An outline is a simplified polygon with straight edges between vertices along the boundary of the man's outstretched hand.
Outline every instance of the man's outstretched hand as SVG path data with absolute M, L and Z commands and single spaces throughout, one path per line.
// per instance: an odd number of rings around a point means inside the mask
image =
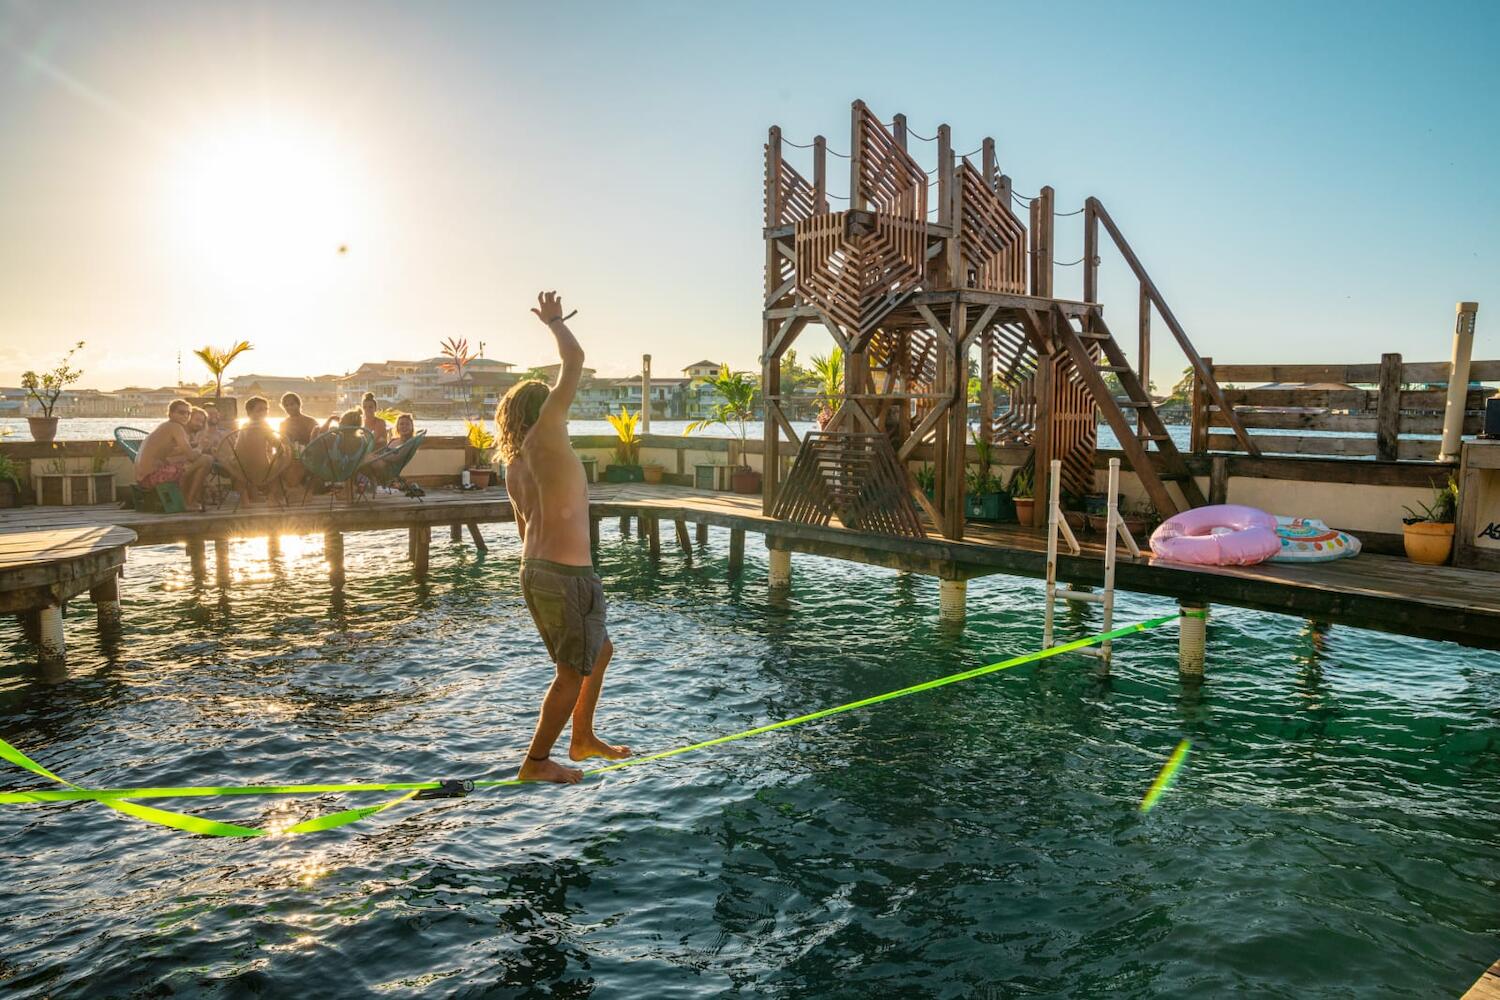
M 531 310 L 543 323 L 548 325 L 552 322 L 563 318 L 563 307 L 556 291 L 539 293 L 537 297 L 539 306 Z

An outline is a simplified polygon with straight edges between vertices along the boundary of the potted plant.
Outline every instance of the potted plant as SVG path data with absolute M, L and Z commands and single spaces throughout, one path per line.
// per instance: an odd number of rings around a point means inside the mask
M 496 437 L 481 423 L 466 419 L 467 438 L 466 469 L 470 484 L 480 489 L 489 488 L 495 471 L 493 465 L 485 463 L 485 457 L 493 452 L 496 444 Z
M 1064 519 L 1075 532 L 1086 532 L 1092 529 L 1091 519 L 1085 511 L 1083 504 L 1083 498 L 1072 493 L 1064 492 L 1061 499 L 1061 505 L 1063 509 Z
M 1418 503 L 1422 510 L 1420 514 L 1408 506 L 1404 508 L 1410 516 L 1403 519 L 1403 537 L 1406 554 L 1411 561 L 1422 564 L 1433 565 L 1445 565 L 1451 556 L 1458 499 L 1457 481 L 1450 477 L 1443 487 L 1435 487 L 1432 504 Z
M 843 353 L 840 348 L 834 347 L 828 356 L 814 356 L 812 360 L 812 370 L 816 380 L 815 402 L 818 407 L 817 424 L 820 430 L 824 429 L 835 413 L 837 401 L 841 397 L 845 382 Z
M 591 484 L 597 482 L 597 459 L 592 456 L 579 454 L 578 457 L 585 473 L 586 481 Z
M 1145 538 L 1154 527 L 1159 519 L 1159 515 L 1154 505 L 1144 501 L 1138 504 L 1129 505 L 1122 513 L 1122 520 L 1125 528 L 1134 538 L 1139 539 Z
M 225 349 L 218 349 L 209 345 L 196 349 L 193 353 L 205 364 L 213 378 L 215 400 L 222 399 L 222 382 L 227 366 L 241 354 L 254 348 L 250 343 L 243 340 Z
M 646 463 L 641 466 L 644 482 L 648 484 L 661 484 L 664 473 L 664 467 L 657 463 Z
M 614 463 L 605 468 L 605 482 L 644 482 L 644 471 L 638 462 L 641 443 L 637 428 L 640 419 L 639 414 L 629 413 L 622 404 L 619 415 L 609 414 L 605 415 L 618 436 L 614 451 Z
M 704 382 L 713 387 L 724 401 L 713 408 L 707 417 L 690 423 L 684 430 L 685 435 L 715 425 L 722 425 L 732 433 L 730 463 L 733 469 L 731 482 L 734 492 L 752 495 L 761 491 L 761 474 L 744 462 L 747 449 L 748 424 L 754 413 L 754 404 L 757 388 L 750 376 L 741 372 L 731 372 L 725 364 L 717 377 Z M 736 465 L 733 449 L 734 440 L 739 442 L 739 459 Z
M 1035 505 L 1034 492 L 1034 472 L 1031 465 L 1019 467 L 1013 474 L 1008 485 L 1008 491 L 1014 504 L 1017 519 L 1023 525 L 1031 525 Z
M 1002 482 L 993 475 L 992 445 L 976 432 L 971 430 L 971 436 L 978 455 L 977 465 L 967 470 L 965 478 L 965 511 L 968 518 L 987 521 L 1014 521 L 1015 509 Z
M 70 362 L 74 354 L 84 346 L 84 342 L 79 340 L 56 367 L 40 374 L 32 369 L 23 373 L 21 383 L 28 396 L 36 401 L 42 410 L 42 416 L 28 416 L 28 422 L 33 440 L 42 443 L 49 443 L 54 440 L 57 432 L 58 419 L 53 412 L 58 399 L 66 387 L 76 382 L 81 377 L 82 371 L 71 367 Z
M 22 502 L 21 485 L 19 475 L 20 469 L 18 464 L 8 455 L 0 454 L 0 508 L 11 508 L 20 506 Z

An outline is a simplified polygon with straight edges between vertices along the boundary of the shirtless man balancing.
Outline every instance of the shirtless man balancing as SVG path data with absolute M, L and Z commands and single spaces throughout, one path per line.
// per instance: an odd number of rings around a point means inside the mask
M 184 400 L 176 399 L 169 406 L 167 420 L 151 432 L 142 443 L 135 465 L 136 482 L 142 488 L 151 489 L 165 482 L 179 482 L 187 509 L 198 507 L 203 484 L 213 458 L 198 451 L 190 442 L 188 428 L 193 408 Z
M 593 570 L 589 537 L 589 504 L 586 477 L 568 437 L 567 415 L 581 377 L 584 352 L 564 322 L 562 304 L 554 291 L 538 295 L 538 307 L 532 310 L 555 335 L 562 364 L 554 387 L 536 380 L 521 381 L 508 392 L 496 410 L 498 446 L 507 469 L 506 484 L 523 542 L 521 585 L 524 598 L 557 670 L 544 698 L 533 740 L 517 776 L 524 780 L 575 783 L 583 772 L 549 759 L 554 744 L 571 716 L 572 726 L 569 756 L 574 762 L 597 756 L 620 760 L 631 752 L 628 747 L 605 743 L 593 731 L 595 710 L 613 648 L 605 628 L 605 600 L 601 581 Z

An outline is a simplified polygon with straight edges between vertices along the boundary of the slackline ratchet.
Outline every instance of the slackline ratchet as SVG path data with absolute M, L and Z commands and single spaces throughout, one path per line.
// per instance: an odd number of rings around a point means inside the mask
M 86 789 L 52 772 L 0 738 L 0 757 L 34 774 L 68 787 L 0 793 L 0 804 L 94 801 L 136 818 L 194 834 L 227 837 L 285 836 L 329 830 L 361 820 L 407 801 L 463 797 L 475 789 L 533 784 L 516 778 L 492 780 L 460 780 L 384 783 L 342 783 L 230 786 L 176 786 Z M 826 709 L 715 738 L 586 770 L 585 778 L 637 766 L 811 722 L 1041 660 L 1153 629 L 1178 619 L 1176 614 L 1153 618 L 1096 635 Z M 143 805 L 129 800 L 163 798 L 298 795 L 364 792 L 401 792 L 397 797 L 376 805 L 343 810 L 287 826 L 248 827 Z M 1177 749 L 1142 802 L 1140 811 L 1147 812 L 1169 785 L 1186 754 L 1186 740 Z

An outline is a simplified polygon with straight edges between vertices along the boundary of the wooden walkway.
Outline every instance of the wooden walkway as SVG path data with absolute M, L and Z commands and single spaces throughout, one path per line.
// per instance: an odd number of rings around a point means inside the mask
M 1225 604 L 1489 648 L 1500 647 L 1500 576 L 1486 571 L 1415 565 L 1401 558 L 1364 554 L 1354 559 L 1322 564 L 1194 567 L 1121 557 L 1115 577 L 1119 589 L 1186 600 Z M 931 533 L 924 539 L 896 538 L 778 521 L 761 514 L 759 498 L 670 486 L 598 484 L 590 488 L 594 516 L 643 518 L 657 547 L 655 525 L 665 520 L 730 528 L 741 545 L 744 531 L 764 534 L 767 546 L 956 579 L 1002 574 L 1042 577 L 1045 573 L 1045 535 L 1041 530 L 970 523 L 965 541 L 955 542 Z M 103 507 L 29 507 L 0 513 L 0 533 L 116 525 L 135 531 L 138 544 L 195 543 L 238 536 L 413 529 L 441 526 L 512 521 L 511 507 L 501 491 L 433 490 L 422 502 L 392 495 L 351 506 L 318 501 L 299 507 L 159 515 Z M 1102 584 L 1102 545 L 1084 535 L 1082 555 L 1059 557 L 1059 577 L 1075 584 Z

